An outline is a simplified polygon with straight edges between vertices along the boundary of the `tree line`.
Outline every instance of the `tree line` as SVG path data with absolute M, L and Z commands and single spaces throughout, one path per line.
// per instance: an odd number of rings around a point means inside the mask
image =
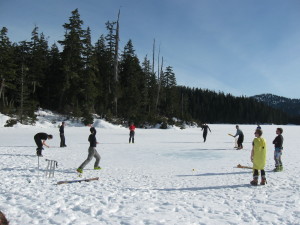
M 141 61 L 136 54 L 132 41 L 128 41 L 123 49 L 119 52 L 119 14 L 117 20 L 105 22 L 107 33 L 100 36 L 96 43 L 92 43 L 90 27 L 84 28 L 78 9 L 71 12 L 70 20 L 63 25 L 65 31 L 64 38 L 50 47 L 44 33 L 39 33 L 39 28 L 35 26 L 31 34 L 31 39 L 12 44 L 8 36 L 8 28 L 2 27 L 0 35 L 0 109 L 2 113 L 15 116 L 16 120 L 22 123 L 34 123 L 36 119 L 35 111 L 40 107 L 63 113 L 75 118 L 81 118 L 85 124 L 93 123 L 93 113 L 114 122 L 127 122 L 132 121 L 140 125 L 161 123 L 166 124 L 173 124 L 177 120 L 189 122 L 193 121 L 213 123 L 289 123 L 289 117 L 282 112 L 269 107 L 252 99 L 244 97 L 235 97 L 231 95 L 202 89 L 185 87 L 177 85 L 175 75 L 172 66 L 164 66 L 164 58 L 160 56 L 160 51 L 155 56 L 155 41 L 153 45 L 152 60 L 145 56 Z

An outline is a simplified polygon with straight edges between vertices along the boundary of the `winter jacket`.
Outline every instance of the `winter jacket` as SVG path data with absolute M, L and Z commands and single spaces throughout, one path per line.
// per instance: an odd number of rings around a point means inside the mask
M 261 138 L 255 138 L 253 141 L 254 152 L 253 157 L 253 169 L 259 170 L 263 170 L 266 164 L 266 160 L 267 146 L 266 141 L 265 139 L 260 137 Z
M 129 129 L 130 131 L 134 131 L 136 127 L 134 125 L 130 125 Z
M 275 149 L 276 148 L 282 149 L 283 147 L 283 137 L 280 133 L 274 140 L 273 143 L 275 145 Z

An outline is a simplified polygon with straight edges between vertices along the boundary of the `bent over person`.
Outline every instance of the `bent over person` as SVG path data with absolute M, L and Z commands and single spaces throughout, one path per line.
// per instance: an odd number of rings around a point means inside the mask
M 43 145 L 44 145 L 49 148 L 50 146 L 46 144 L 46 140 L 49 139 L 49 140 L 53 138 L 53 137 L 50 133 L 49 135 L 46 133 L 37 133 L 34 137 L 35 142 L 37 146 L 36 152 L 37 154 L 37 156 L 42 157 L 43 155 L 42 156 Z

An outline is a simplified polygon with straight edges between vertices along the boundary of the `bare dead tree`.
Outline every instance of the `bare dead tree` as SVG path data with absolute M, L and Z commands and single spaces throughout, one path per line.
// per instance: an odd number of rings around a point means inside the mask
M 160 69 L 160 60 L 159 62 L 160 54 L 160 48 L 159 46 L 158 59 L 158 72 L 157 70 L 158 74 L 157 77 L 158 87 L 157 91 L 156 106 L 156 111 L 157 113 L 159 100 L 160 95 L 161 83 L 161 73 L 162 69 L 161 69 L 163 66 L 163 56 L 162 59 L 162 64 Z
M 153 41 L 153 51 L 152 64 L 152 73 L 154 74 L 155 60 L 155 38 Z
M 114 72 L 115 90 L 115 94 L 114 98 L 115 106 L 115 113 L 117 117 L 118 111 L 118 96 L 117 92 L 118 80 L 118 58 L 119 40 L 119 25 L 120 11 L 119 9 L 118 16 L 116 24 L 116 29 L 115 42 L 115 46 L 114 63 Z

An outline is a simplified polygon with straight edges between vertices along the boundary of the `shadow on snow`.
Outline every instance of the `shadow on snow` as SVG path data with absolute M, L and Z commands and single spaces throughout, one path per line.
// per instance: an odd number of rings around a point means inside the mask
M 221 186 L 199 187 L 195 187 L 185 188 L 171 188 L 157 189 L 153 189 L 151 190 L 162 191 L 194 191 L 209 190 L 213 190 L 226 189 L 241 188 L 250 187 L 250 184 L 240 184 L 238 185 Z

